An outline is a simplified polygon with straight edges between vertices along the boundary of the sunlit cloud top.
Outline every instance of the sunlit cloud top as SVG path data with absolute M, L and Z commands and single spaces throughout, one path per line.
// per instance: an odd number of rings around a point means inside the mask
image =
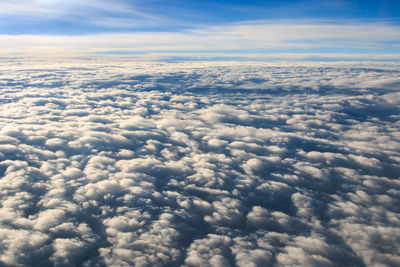
M 395 1 L 288 1 L 223 1 L 163 1 L 159 0 L 141 1 L 118 0 L 114 1 L 94 0 L 83 1 L 47 0 L 27 1 L 29 0 L 7 1 L 0 0 L 0 39 L 3 44 L 0 48 L 0 55 L 21 54 L 44 54 L 137 53 L 193 53 L 252 54 L 274 55 L 281 54 L 313 54 L 380 55 L 398 56 L 400 50 L 400 5 Z

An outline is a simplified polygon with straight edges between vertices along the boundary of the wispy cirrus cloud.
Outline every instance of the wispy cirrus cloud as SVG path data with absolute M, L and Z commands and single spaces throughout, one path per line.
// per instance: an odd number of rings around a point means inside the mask
M 362 22 L 350 20 L 346 21 L 281 21 L 253 21 L 209 27 L 205 26 L 190 30 L 178 32 L 140 32 L 118 33 L 104 33 L 80 35 L 1 35 L 0 39 L 3 45 L 0 51 L 3 54 L 29 54 L 34 53 L 79 54 L 114 52 L 163 52 L 172 53 L 177 52 L 198 53 L 211 52 L 226 54 L 232 53 L 255 54 L 282 53 L 308 53 L 325 54 L 330 53 L 353 54 L 387 54 L 398 55 L 400 51 L 400 26 L 387 23 Z M 123 19 L 120 23 L 124 23 Z
M 20 1 L 0 1 L 0 19 L 3 25 L 0 29 L 0 32 L 13 34 L 28 33 L 33 32 L 43 34 L 61 34 L 64 32 L 71 32 L 77 34 L 84 34 L 114 30 L 149 28 L 156 27 L 166 22 L 167 18 L 147 10 L 135 1 L 125 1 L 119 0 L 111 2 L 100 0 L 78 1 L 75 0 L 69 1 L 56 0 L 52 1 L 41 0 L 35 1 L 22 0 Z M 169 23 L 174 20 L 168 19 Z
M 2 0 L 0 3 L 1 7 L 0 14 L 13 15 L 25 15 L 34 17 L 36 16 L 43 19 L 55 17 L 59 15 L 71 16 L 84 13 L 88 16 L 95 12 L 103 12 L 125 14 L 136 14 L 145 16 L 145 14 L 135 9 L 132 4 L 128 5 L 126 1 L 116 0 L 111 4 L 106 1 L 100 0 L 79 1 L 75 0 L 68 1 L 58 0 L 48 1 L 50 0 L 28 0 L 6 1 Z
M 30 1 L 26 0 L 12 1 L 0 1 L 0 30 L 2 46 L 0 50 L 1 55 L 18 54 L 22 55 L 43 54 L 61 55 L 103 53 L 198 53 L 241 54 L 285 54 L 296 53 L 317 55 L 326 54 L 347 54 L 352 57 L 357 57 L 362 54 L 376 57 L 375 54 L 385 54 L 392 58 L 397 58 L 400 53 L 400 27 L 394 18 L 387 17 L 382 19 L 377 17 L 362 20 L 357 17 L 342 19 L 335 19 L 324 13 L 317 17 L 315 9 L 357 9 L 357 5 L 344 1 L 325 2 L 303 1 L 300 6 L 288 2 L 280 5 L 272 4 L 263 4 L 258 1 L 240 2 L 234 4 L 211 1 L 205 3 L 172 1 L 167 3 L 163 1 L 133 1 L 119 0 L 111 2 L 102 0 L 76 1 L 47 0 Z M 286 16 L 270 15 L 279 12 L 283 9 L 296 13 L 291 20 Z M 267 6 L 270 10 L 263 17 L 253 10 L 265 10 Z M 306 19 L 303 14 L 312 14 Z

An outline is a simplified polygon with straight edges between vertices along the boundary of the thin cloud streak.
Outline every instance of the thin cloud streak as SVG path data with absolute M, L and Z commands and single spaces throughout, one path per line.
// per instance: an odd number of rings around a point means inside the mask
M 26 55 L 53 54 L 62 55 L 100 53 L 112 51 L 157 52 L 163 51 L 170 52 L 204 52 L 212 50 L 223 54 L 233 50 L 245 53 L 257 53 L 257 50 L 276 52 L 283 52 L 291 53 L 310 49 L 309 52 L 326 49 L 338 53 L 351 49 L 365 54 L 398 54 L 400 41 L 400 26 L 381 23 L 356 23 L 351 20 L 348 24 L 342 23 L 305 23 L 297 24 L 293 21 L 275 23 L 262 21 L 244 22 L 245 23 L 210 27 L 205 27 L 183 32 L 145 32 L 123 33 L 106 33 L 74 36 L 62 35 L 0 35 L 2 46 L 0 53 L 8 55 L 13 54 Z
M 85 11 L 103 11 L 126 14 L 145 15 L 131 7 L 133 5 L 128 5 L 122 1 L 117 0 L 110 4 L 105 1 L 94 0 L 82 1 L 73 0 L 67 1 L 58 0 L 48 1 L 43 0 L 39 1 L 24 0 L 22 1 L 0 1 L 1 7 L 0 14 L 13 15 L 20 15 L 37 16 L 44 19 L 49 17 L 53 17 L 61 14 L 68 15 L 73 15 Z M 85 15 L 90 15 L 90 13 Z
M 61 23 L 75 23 L 79 25 L 83 28 L 94 26 L 109 28 L 122 28 L 139 26 L 143 27 L 157 26 L 165 22 L 166 19 L 159 15 L 145 11 L 134 1 L 129 2 L 117 0 L 111 4 L 107 1 L 99 0 L 77 1 L 76 0 L 66 1 L 59 0 L 49 1 L 18 1 L 14 2 L 4 1 L 0 1 L 0 15 L 6 24 L 11 23 L 6 18 L 12 18 L 12 25 L 19 25 L 25 29 L 29 28 L 28 22 L 40 23 L 49 23 L 49 29 L 54 22 Z

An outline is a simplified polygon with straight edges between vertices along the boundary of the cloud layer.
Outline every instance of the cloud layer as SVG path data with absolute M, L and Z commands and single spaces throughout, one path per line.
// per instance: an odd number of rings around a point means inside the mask
M 399 91 L 399 65 L 386 63 L 346 64 L 278 64 L 221 62 L 207 63 L 152 63 L 102 59 L 61 62 L 19 60 L 3 61 L 0 68 L 1 97 L 0 114 L 0 226 L 0 265 L 13 266 L 258 266 L 273 265 L 332 266 L 399 265 L 400 208 Z
M 89 33 L 77 35 L 59 34 L 4 34 L 0 35 L 0 40 L 3 44 L 0 50 L 0 55 L 23 55 L 27 56 L 58 55 L 86 55 L 96 53 L 109 53 L 113 54 L 124 53 L 132 54 L 143 53 L 161 53 L 189 54 L 194 55 L 198 54 L 225 55 L 249 55 L 253 54 L 257 57 L 273 57 L 277 54 L 296 55 L 332 56 L 337 57 L 360 57 L 365 60 L 377 58 L 389 60 L 399 60 L 400 29 L 398 25 L 373 21 L 368 22 L 344 21 L 277 20 L 275 21 L 255 21 L 215 26 L 193 26 L 190 30 L 172 31 L 130 32 Z

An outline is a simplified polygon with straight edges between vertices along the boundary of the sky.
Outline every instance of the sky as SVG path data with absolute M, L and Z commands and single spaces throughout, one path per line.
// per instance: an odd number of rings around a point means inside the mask
M 400 266 L 400 33 L 399 4 L 394 1 L 130 1 L 118 0 L 0 1 L 0 266 L 52 267 L 57 266 L 227 266 L 248 267 L 271 266 Z
M 258 55 L 277 57 L 284 56 L 315 55 L 342 57 L 395 59 L 399 57 L 400 47 L 400 4 L 396 1 L 348 1 L 344 0 L 326 1 L 254 1 L 163 1 L 159 0 L 141 1 L 133 1 L 119 0 L 115 1 L 93 0 L 85 1 L 39 0 L 33 1 L 19 0 L 17 1 L 0 1 L 0 55 L 35 55 L 50 54 L 57 55 L 80 54 L 157 54 L 186 53 L 191 55 L 218 54 L 241 56 Z

